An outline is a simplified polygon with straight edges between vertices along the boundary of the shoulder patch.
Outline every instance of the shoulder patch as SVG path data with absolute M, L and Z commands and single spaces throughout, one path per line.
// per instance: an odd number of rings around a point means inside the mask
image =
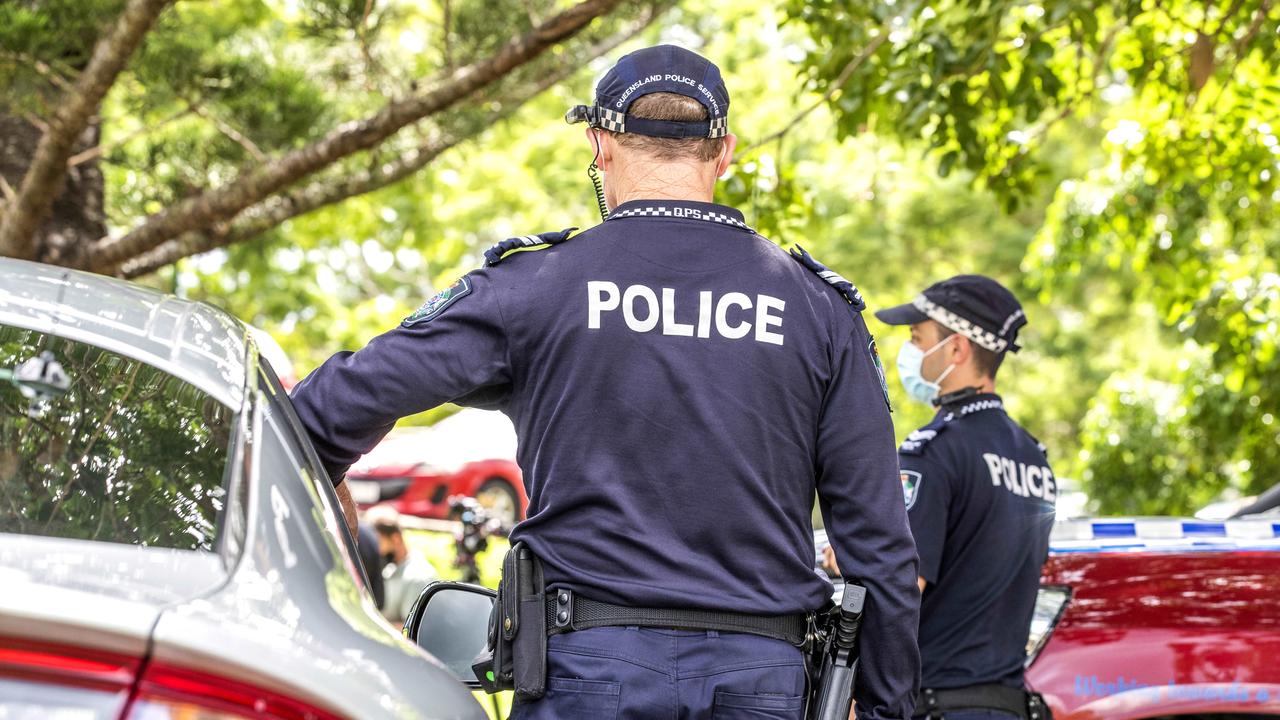
M 440 291 L 434 296 L 428 300 L 417 310 L 402 321 L 402 327 L 410 327 L 417 324 L 427 322 L 437 317 L 448 308 L 472 292 L 472 285 L 470 279 L 464 276 L 448 287 Z
M 826 282 L 834 287 L 845 299 L 855 312 L 862 312 L 865 308 L 865 303 L 858 289 L 849 281 L 820 263 L 800 246 L 796 245 L 789 254 L 808 269 L 816 274 Z
M 922 480 L 922 475 L 919 471 L 905 470 L 900 470 L 900 477 L 903 489 L 906 508 L 910 510 L 918 497 L 920 484 Z
M 900 453 L 910 455 L 922 455 L 926 446 L 944 431 L 954 416 L 947 413 L 936 418 L 928 424 L 910 433 L 898 449 Z
M 503 240 L 484 253 L 486 267 L 498 265 L 513 250 L 543 246 L 555 245 L 567 240 L 576 227 L 571 227 L 558 232 L 546 232 L 534 235 L 527 235 Z

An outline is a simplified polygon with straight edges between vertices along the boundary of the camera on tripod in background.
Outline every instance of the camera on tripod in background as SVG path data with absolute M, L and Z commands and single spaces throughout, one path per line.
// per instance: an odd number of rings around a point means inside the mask
M 486 508 L 474 498 L 460 495 L 448 498 L 449 519 L 459 523 L 460 527 L 454 531 L 455 559 L 454 565 L 462 571 L 461 582 L 480 584 L 480 576 L 477 560 L 478 554 L 486 550 L 491 536 L 506 537 L 512 528 L 506 526 L 500 519 L 490 516 Z

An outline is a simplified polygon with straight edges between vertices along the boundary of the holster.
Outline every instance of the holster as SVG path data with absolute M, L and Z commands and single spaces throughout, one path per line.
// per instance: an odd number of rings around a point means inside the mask
M 518 543 L 509 550 L 503 561 L 503 571 L 490 621 L 488 651 L 473 663 L 473 669 L 485 692 L 494 693 L 504 690 L 514 690 L 518 700 L 535 700 L 545 695 L 546 683 L 547 632 L 545 609 L 545 584 L 541 564 L 524 543 Z

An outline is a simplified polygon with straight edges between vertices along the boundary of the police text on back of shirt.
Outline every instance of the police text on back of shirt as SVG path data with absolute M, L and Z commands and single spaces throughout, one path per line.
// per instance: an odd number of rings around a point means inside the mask
M 784 342 L 782 328 L 785 300 L 759 293 L 754 300 L 744 293 L 728 292 L 717 299 L 712 291 L 698 291 L 696 323 L 677 321 L 677 292 L 672 288 L 660 288 L 660 294 L 647 286 L 636 284 L 621 290 L 616 283 L 608 281 L 588 281 L 587 286 L 588 330 L 601 330 L 604 315 L 620 310 L 626 327 L 637 333 L 648 333 L 661 327 L 661 335 L 709 339 L 713 330 L 721 337 L 728 339 L 741 339 L 754 332 L 754 341 L 782 346 Z M 686 319 L 693 319 L 685 309 Z
M 982 456 L 989 469 L 993 486 L 1003 485 L 1010 492 L 1018 496 L 1039 498 L 1051 502 L 1056 499 L 1056 483 L 1050 467 L 1018 462 L 987 451 Z

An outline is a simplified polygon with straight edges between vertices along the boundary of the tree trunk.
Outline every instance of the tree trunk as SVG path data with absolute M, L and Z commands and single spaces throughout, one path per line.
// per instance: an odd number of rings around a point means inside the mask
M 96 158 L 70 168 L 55 200 L 50 218 L 41 225 L 37 232 L 37 261 L 75 267 L 94 241 L 106 235 L 106 221 L 104 209 L 104 178 Z M 17 189 L 29 167 L 42 131 L 24 118 L 0 112 L 0 175 L 11 189 Z M 76 143 L 75 154 L 97 145 L 100 137 L 99 122 L 94 118 Z

